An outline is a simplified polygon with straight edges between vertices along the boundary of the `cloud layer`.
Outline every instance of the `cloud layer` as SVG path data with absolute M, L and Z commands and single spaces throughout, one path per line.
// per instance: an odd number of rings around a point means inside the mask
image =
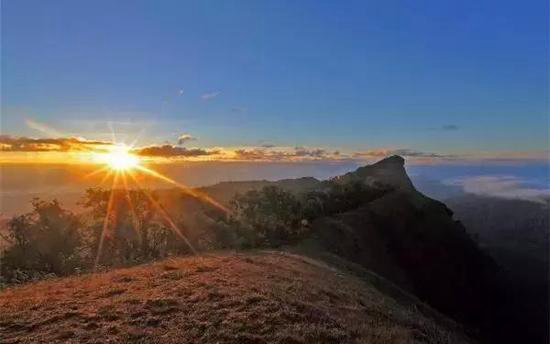
M 374 150 L 369 150 L 353 153 L 353 157 L 358 158 L 363 158 L 367 159 L 374 158 L 382 158 L 388 156 L 395 155 L 399 155 L 404 157 L 417 158 L 429 158 L 450 159 L 456 156 L 435 153 L 425 152 L 409 149 L 372 149 Z
M 6 135 L 0 135 L 0 151 L 19 152 L 46 152 L 53 151 L 57 152 L 80 151 L 84 151 L 98 148 L 98 146 L 102 146 L 111 145 L 111 142 L 88 140 L 81 138 L 70 137 L 64 138 L 39 138 L 17 137 Z
M 511 199 L 519 199 L 538 202 L 543 202 L 546 200 L 550 200 L 550 189 L 541 189 L 528 186 L 524 181 L 517 177 L 513 176 L 477 176 L 465 178 L 452 183 L 458 184 L 463 187 L 464 192 L 483 196 L 487 196 Z
M 216 150 L 210 150 L 198 148 L 194 148 L 190 149 L 171 145 L 158 145 L 154 146 L 150 146 L 137 149 L 132 152 L 140 156 L 153 157 L 176 158 L 209 156 L 210 155 L 216 154 L 219 152 Z

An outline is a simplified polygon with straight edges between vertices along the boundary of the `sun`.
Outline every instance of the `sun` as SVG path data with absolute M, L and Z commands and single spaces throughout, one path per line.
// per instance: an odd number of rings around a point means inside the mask
M 109 152 L 100 154 L 98 157 L 99 162 L 104 163 L 111 170 L 119 172 L 124 171 L 128 171 L 136 168 L 140 166 L 140 161 L 139 157 L 135 155 L 130 152 L 131 147 L 127 146 L 123 144 L 118 144 L 113 146 Z

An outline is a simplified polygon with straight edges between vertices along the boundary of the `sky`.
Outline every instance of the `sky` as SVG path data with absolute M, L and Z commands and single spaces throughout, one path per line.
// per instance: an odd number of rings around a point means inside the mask
M 83 140 L 110 141 L 114 130 L 118 141 L 156 147 L 155 156 L 186 159 L 203 157 L 197 149 L 205 151 L 208 159 L 256 160 L 349 159 L 380 157 L 395 153 L 423 160 L 508 159 L 547 160 L 549 139 L 548 112 L 548 1 L 421 1 L 346 2 L 292 1 L 54 1 L 4 0 L 2 4 L 2 109 L 1 127 L 4 155 L 29 149 L 34 160 L 37 142 L 13 145 L 14 139 L 79 138 Z M 49 145 L 47 150 L 65 153 L 66 149 Z

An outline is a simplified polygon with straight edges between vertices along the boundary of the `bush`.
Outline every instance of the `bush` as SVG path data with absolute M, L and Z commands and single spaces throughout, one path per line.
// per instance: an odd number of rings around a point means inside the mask
M 4 251 L 1 258 L 0 271 L 5 282 L 16 283 L 39 278 L 46 275 L 52 275 L 61 276 L 71 274 L 82 264 L 80 252 L 82 240 L 80 229 L 81 225 L 79 218 L 69 211 L 62 209 L 57 201 L 45 202 L 35 198 L 32 203 L 34 209 L 30 213 L 15 217 L 8 222 L 8 238 L 12 244 Z
M 91 218 L 86 231 L 86 243 L 94 260 L 101 244 L 103 244 L 98 263 L 106 266 L 121 265 L 128 265 L 160 258 L 173 254 L 189 253 L 189 249 L 186 243 L 171 229 L 170 225 L 163 216 L 163 211 L 159 210 L 161 206 L 153 193 L 146 190 L 105 190 L 98 188 L 87 189 L 82 205 L 90 211 Z M 107 217 L 107 225 L 104 224 Z
M 252 190 L 243 195 L 237 195 L 232 201 L 233 214 L 232 223 L 236 230 L 237 234 L 241 241 L 240 246 L 248 247 L 265 246 L 278 246 L 300 237 L 304 229 L 302 224 L 303 216 L 303 211 L 302 204 L 294 195 L 275 186 L 269 186 L 259 190 Z

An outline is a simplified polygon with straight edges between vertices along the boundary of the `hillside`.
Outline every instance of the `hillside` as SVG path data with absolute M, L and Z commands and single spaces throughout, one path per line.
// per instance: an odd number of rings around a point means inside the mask
M 287 253 L 275 252 L 260 252 L 245 254 L 222 254 L 172 259 L 157 263 L 103 273 L 40 282 L 6 290 L 0 293 L 0 341 L 4 343 L 90 343 L 121 342 L 158 343 L 421 343 L 465 343 L 470 342 L 453 322 L 435 312 L 419 311 L 427 309 L 412 298 L 400 297 L 398 301 L 366 281 L 318 261 Z
M 276 186 L 293 193 L 300 193 L 315 190 L 321 186 L 322 182 L 315 178 L 311 177 L 302 177 L 304 178 L 290 179 L 284 179 L 276 181 L 261 180 L 255 181 L 241 181 L 221 182 L 214 185 L 198 188 L 199 191 L 206 193 L 224 205 L 228 205 L 232 198 L 238 193 L 244 193 L 251 190 L 258 190 L 267 186 Z
M 447 200 L 447 204 L 455 211 L 456 217 L 463 222 L 469 233 L 475 236 L 481 247 L 492 256 L 503 269 L 507 278 L 507 285 L 506 292 L 516 312 L 510 312 L 510 322 L 515 324 L 517 328 L 530 329 L 521 336 L 534 343 L 548 343 L 549 339 L 548 327 L 549 319 L 549 259 L 548 255 L 549 245 L 550 211 L 548 203 L 536 202 L 517 199 L 508 199 L 470 195 L 465 195 Z
M 385 277 L 413 293 L 429 304 L 454 318 L 478 328 L 488 326 L 488 320 L 493 318 L 492 311 L 498 301 L 497 282 L 496 278 L 498 271 L 496 264 L 485 254 L 467 234 L 465 228 L 453 218 L 453 213 L 441 202 L 428 198 L 416 190 L 405 171 L 402 157 L 393 156 L 372 165 L 366 166 L 338 178 L 343 182 L 349 179 L 392 186 L 391 190 L 375 200 L 361 204 L 358 208 L 334 215 L 317 219 L 312 225 L 312 241 L 322 250 L 327 250 L 356 263 Z
M 374 164 L 361 167 L 356 170 L 334 178 L 331 182 L 343 184 L 358 183 L 383 190 L 381 197 L 361 199 L 356 207 L 317 218 L 311 223 L 309 236 L 303 244 L 316 252 L 330 252 L 355 263 L 388 279 L 419 297 L 428 304 L 464 323 L 491 332 L 494 307 L 498 302 L 497 279 L 498 268 L 492 259 L 486 255 L 468 235 L 463 225 L 453 218 L 453 212 L 444 204 L 430 198 L 417 191 L 404 169 L 405 160 L 399 156 L 391 156 Z M 294 188 L 301 184 L 303 188 L 314 187 L 314 183 L 305 183 L 303 178 L 293 181 Z M 325 191 L 322 183 L 317 183 L 317 191 L 322 195 Z M 243 182 L 238 185 L 254 186 L 254 182 Z

